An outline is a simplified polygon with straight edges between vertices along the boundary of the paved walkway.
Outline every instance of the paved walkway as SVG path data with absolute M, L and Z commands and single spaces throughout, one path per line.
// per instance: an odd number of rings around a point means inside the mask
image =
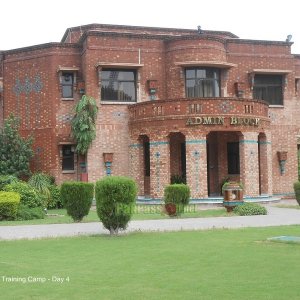
M 281 208 L 275 207 L 275 203 L 266 205 L 268 211 L 268 215 L 264 216 L 215 217 L 211 218 L 199 218 L 177 219 L 148 220 L 142 221 L 131 221 L 126 232 L 143 231 L 141 232 L 158 231 L 200 230 L 219 228 L 231 228 L 254 227 L 276 226 L 285 225 L 300 225 L 300 210 L 295 209 Z M 0 240 L 30 239 L 50 237 L 62 237 L 83 235 L 104 234 L 108 234 L 108 232 L 99 221 L 91 223 L 56 224 L 46 225 L 34 225 L 12 226 L 0 226 Z M 289 203 L 296 204 L 296 201 L 289 201 Z

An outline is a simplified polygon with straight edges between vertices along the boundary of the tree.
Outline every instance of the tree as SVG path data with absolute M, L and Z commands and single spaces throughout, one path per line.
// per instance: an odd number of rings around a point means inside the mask
M 83 95 L 81 99 L 75 107 L 75 114 L 72 120 L 71 124 L 72 136 L 75 140 L 77 142 L 76 151 L 82 155 L 86 154 L 90 145 L 96 136 L 96 127 L 95 125 L 98 109 L 96 102 L 93 98 L 85 95 Z
M 24 138 L 20 136 L 19 132 L 20 124 L 20 120 L 11 114 L 8 119 L 6 119 L 4 123 L 4 127 L 0 131 L 0 175 L 13 175 L 17 177 L 25 176 L 30 175 L 29 163 L 31 158 L 33 157 L 33 151 L 31 147 L 33 141 L 32 137 Z
M 131 178 L 119 176 L 108 176 L 96 182 L 95 191 L 96 205 L 97 209 L 97 213 L 104 227 L 109 230 L 111 235 L 118 234 L 118 231 L 121 229 L 125 230 L 132 216 L 135 202 L 137 194 L 137 187 L 135 181 Z

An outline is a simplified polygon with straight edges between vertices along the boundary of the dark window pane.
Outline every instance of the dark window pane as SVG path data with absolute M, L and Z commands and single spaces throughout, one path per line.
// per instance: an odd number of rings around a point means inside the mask
M 240 168 L 239 149 L 239 143 L 237 142 L 229 142 L 231 143 L 227 143 L 227 156 L 228 170 L 228 174 L 240 174 Z
M 255 75 L 254 82 L 253 94 L 253 98 L 263 100 L 267 102 L 271 105 L 282 105 L 283 103 L 282 81 L 282 76 L 280 75 L 265 75 L 257 74 L 259 75 Z
M 74 78 L 73 73 L 62 73 L 61 83 L 62 85 L 62 97 L 65 98 L 73 98 L 73 86 Z
M 63 85 L 62 88 L 62 97 L 65 98 L 73 98 L 73 86 L 71 86 Z
M 255 85 L 275 85 L 281 85 L 282 83 L 282 76 L 280 75 L 268 75 L 256 74 L 254 79 Z
M 130 81 L 134 81 L 134 73 L 131 71 L 120 71 L 119 73 L 118 80 Z
M 71 73 L 63 73 L 62 78 L 62 82 L 63 86 L 64 84 L 71 85 L 73 84 L 73 74 Z
M 144 168 L 145 176 L 150 176 L 150 149 L 149 142 L 145 142 L 144 145 Z
M 130 101 L 135 100 L 135 87 L 134 82 L 122 82 L 124 83 L 120 83 L 119 90 L 122 91 L 123 95 L 123 99 L 120 100 Z
M 72 146 L 70 145 L 64 145 L 62 148 L 62 170 L 74 170 L 74 153 L 72 150 Z
M 136 91 L 135 70 L 117 70 L 106 70 L 102 71 L 101 99 L 105 101 L 117 101 L 132 102 L 136 101 Z
M 190 98 L 195 97 L 220 97 L 220 73 L 219 69 L 211 68 L 195 68 L 191 69 L 186 69 L 186 97 Z
M 197 78 L 206 78 L 206 70 L 204 69 L 198 69 L 196 70 Z
M 112 72 L 108 71 L 102 71 L 101 76 L 102 80 L 105 79 L 109 79 L 110 77 L 110 73 Z
M 186 72 L 186 78 L 195 78 L 195 70 L 191 70 L 187 69 Z

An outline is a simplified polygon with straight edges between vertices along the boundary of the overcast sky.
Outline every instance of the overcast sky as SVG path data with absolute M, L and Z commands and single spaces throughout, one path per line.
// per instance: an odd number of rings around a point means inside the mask
M 159 27 L 196 29 L 199 24 L 204 30 L 212 30 L 229 31 L 244 39 L 271 40 L 284 41 L 290 33 L 293 40 L 292 53 L 300 54 L 300 27 L 299 8 L 296 0 L 287 0 L 283 1 L 273 0 L 226 0 L 183 0 L 83 0 L 8 0 L 1 3 L 0 28 L 1 32 L 0 43 L 0 50 L 5 50 L 23 47 L 50 42 L 59 42 L 67 28 L 94 23 Z

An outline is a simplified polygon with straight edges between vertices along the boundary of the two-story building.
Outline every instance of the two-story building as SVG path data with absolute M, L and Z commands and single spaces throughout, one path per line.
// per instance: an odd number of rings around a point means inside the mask
M 11 113 L 21 117 L 21 135 L 34 134 L 34 158 L 31 169 L 51 173 L 58 181 L 87 179 L 93 182 L 108 174 L 131 176 L 138 182 L 140 196 L 161 199 L 164 187 L 174 179 L 185 179 L 191 189 L 192 199 L 207 199 L 219 195 L 222 182 L 229 178 L 243 183 L 245 196 L 252 197 L 293 194 L 293 181 L 298 179 L 298 160 L 297 155 L 300 133 L 300 55 L 291 54 L 291 41 L 242 40 L 230 32 L 219 31 L 178 29 L 92 24 L 67 29 L 60 43 L 51 43 L 0 52 L 0 64 L 1 122 Z M 97 135 L 85 158 L 75 154 L 75 144 L 70 135 L 70 122 L 74 114 L 73 109 L 84 93 L 96 99 L 99 109 L 97 120 Z

